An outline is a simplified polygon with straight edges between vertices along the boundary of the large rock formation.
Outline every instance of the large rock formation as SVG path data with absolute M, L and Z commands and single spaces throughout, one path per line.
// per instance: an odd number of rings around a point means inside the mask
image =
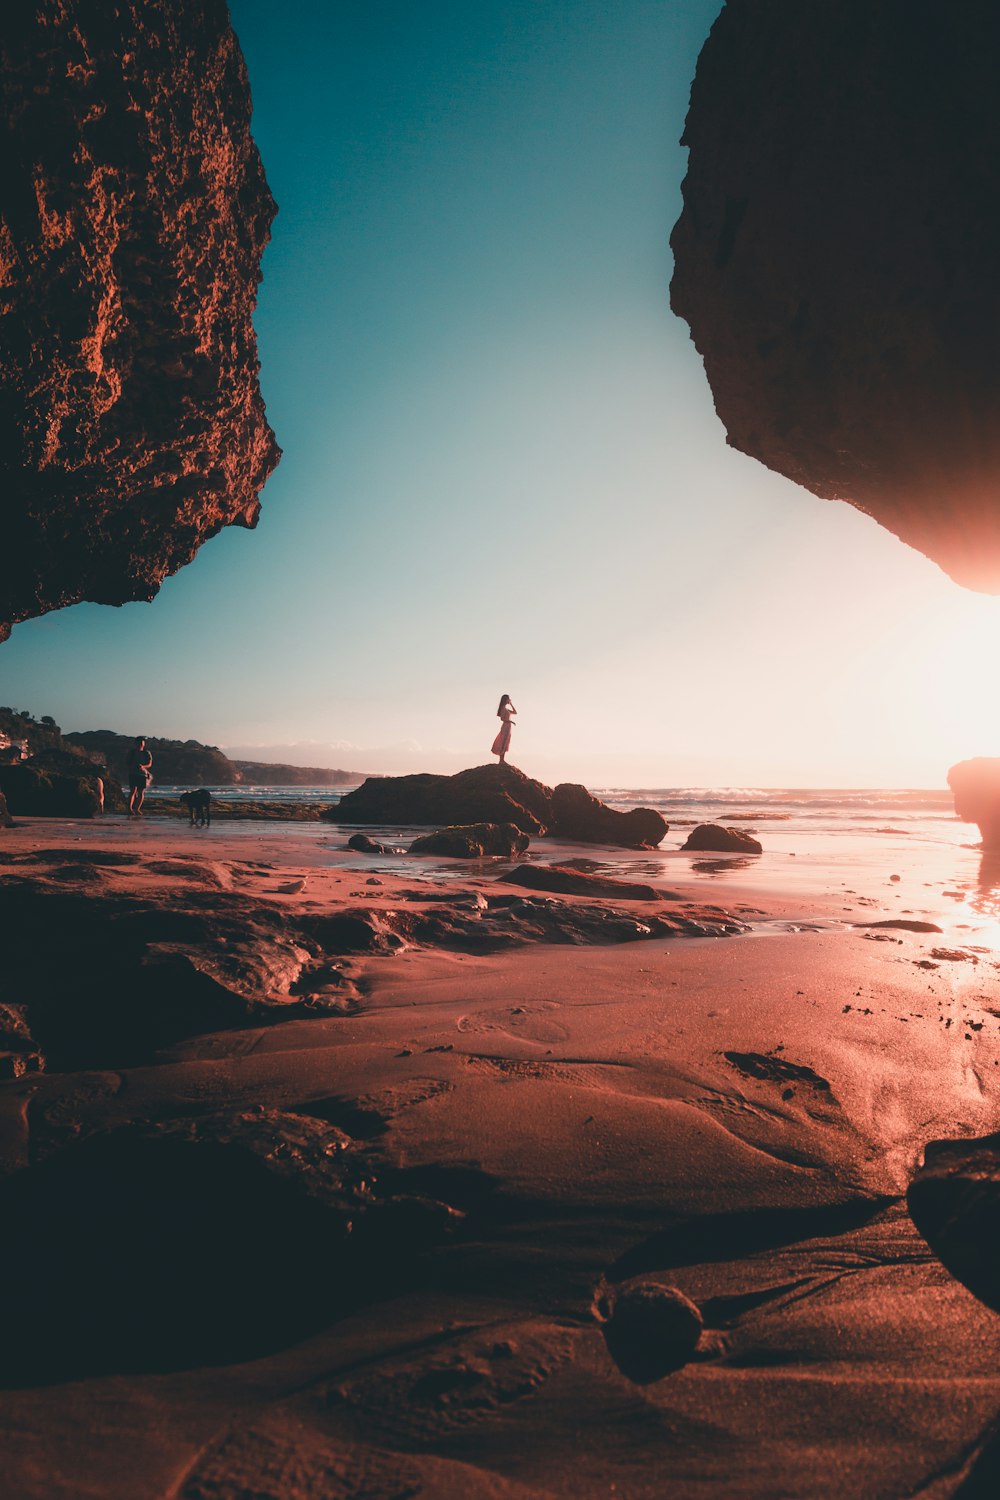
M 227 524 L 256 525 L 259 492 L 280 454 L 264 415 L 252 321 L 261 258 L 275 209 L 250 132 L 250 98 L 245 67 L 223 0 L 184 6 L 173 0 L 8 0 L 0 26 L 0 110 L 7 131 L 0 163 L 0 314 L 4 328 L 0 373 L 0 484 L 4 499 L 0 570 L 0 640 L 16 622 L 83 599 L 112 604 L 152 597 L 165 576 L 191 560 L 200 544 Z
M 569 840 L 642 848 L 657 847 L 669 826 L 656 810 L 640 808 L 622 812 L 608 807 L 576 784 L 561 784 L 553 790 L 507 763 L 471 768 L 449 777 L 430 773 L 400 777 L 370 778 L 322 815 L 327 819 L 347 824 L 392 825 L 510 823 L 529 835 L 552 835 Z
M 956 816 L 963 821 L 978 824 L 981 832 L 983 849 L 993 851 L 1000 851 L 1000 757 L 979 757 L 958 763 L 948 771 L 947 780 L 954 796 Z
M 994 81 L 1000 48 L 1000 10 L 989 0 L 946 6 L 934 0 L 842 0 L 838 5 L 802 4 L 800 0 L 728 0 L 700 55 L 683 142 L 691 148 L 682 211 L 671 240 L 676 260 L 671 306 L 690 323 L 730 444 L 824 498 L 847 500 L 924 553 L 965 586 L 1000 592 L 1000 195 L 995 167 L 1000 151 L 1000 98 Z

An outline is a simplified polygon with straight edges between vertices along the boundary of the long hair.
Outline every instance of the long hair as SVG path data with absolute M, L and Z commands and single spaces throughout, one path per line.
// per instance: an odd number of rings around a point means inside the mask
M 497 712 L 497 717 L 502 717 L 502 711 L 505 705 L 510 702 L 510 697 L 508 694 L 504 694 L 501 698 Z

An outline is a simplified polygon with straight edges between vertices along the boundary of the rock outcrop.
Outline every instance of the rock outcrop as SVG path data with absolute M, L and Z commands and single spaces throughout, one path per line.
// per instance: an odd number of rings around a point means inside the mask
M 12 826 L 12 820 L 10 816 L 4 793 L 0 791 L 0 828 L 4 828 Z
M 963 821 L 977 824 L 981 830 L 983 850 L 1000 851 L 1000 758 L 980 757 L 958 763 L 947 772 L 947 780 L 954 796 L 956 816 Z
M 937 0 L 844 0 L 836 6 L 777 0 L 727 0 L 700 55 L 683 140 L 690 149 L 683 213 L 673 232 L 672 306 L 690 325 L 730 444 L 824 498 L 845 500 L 867 513 L 969 588 L 1000 592 L 1000 197 L 995 169 L 1000 147 L 1000 104 L 993 76 L 1000 43 L 1000 11 L 988 0 L 943 7 Z
M 227 524 L 256 525 L 259 492 L 280 456 L 261 401 L 252 314 L 274 206 L 250 132 L 251 105 L 246 70 L 223 0 L 182 7 L 171 0 L 136 0 L 110 7 L 99 0 L 17 0 L 5 10 L 0 43 L 0 109 L 6 129 L 0 180 L 0 301 L 5 351 L 0 372 L 0 482 L 5 500 L 0 555 L 0 640 L 16 622 L 83 599 L 111 604 L 152 597 L 165 576 L 190 561 L 201 544 Z
M 608 898 L 633 901 L 657 901 L 664 899 L 662 893 L 649 884 L 619 880 L 590 872 L 582 872 L 566 866 L 527 864 L 517 867 L 501 877 L 505 882 L 529 889 L 554 892 L 559 894 L 588 896 L 595 899 Z
M 95 816 L 104 810 L 104 784 L 97 775 L 65 775 L 24 764 L 0 766 L 0 787 L 11 813 L 26 816 L 44 816 L 78 818 Z
M 681 850 L 690 851 L 708 851 L 729 853 L 758 854 L 762 853 L 761 843 L 742 829 L 712 824 L 701 824 L 694 828 L 683 845 Z
M 522 853 L 527 849 L 530 841 L 528 835 L 522 832 L 512 823 L 477 823 L 469 825 L 450 826 L 418 838 L 411 843 L 408 852 L 412 854 L 433 854 L 459 858 L 477 858 L 488 856 L 509 858 Z
M 462 825 L 482 822 L 515 824 L 523 833 L 542 834 L 551 818 L 551 790 L 507 764 L 475 767 L 449 777 L 427 773 L 396 777 L 371 777 L 323 815 L 330 820 L 349 824 Z
M 984 1302 L 1000 1312 L 1000 1265 L 996 1253 L 997 1236 L 1000 1231 L 1000 1135 L 972 1139 L 931 1141 L 926 1148 L 924 1164 L 918 1169 L 908 1189 L 907 1204 L 915 1225 L 950 1272 Z
M 475 823 L 512 823 L 524 833 L 636 848 L 655 848 L 668 830 L 668 825 L 657 811 L 643 808 L 622 812 L 609 808 L 576 784 L 561 784 L 553 789 L 529 777 L 515 767 L 506 764 L 475 767 L 450 776 L 423 774 L 400 777 L 370 778 L 322 815 L 329 820 L 349 824 L 410 825 L 465 825 Z
M 668 823 L 653 809 L 637 808 L 624 812 L 610 808 L 591 795 L 582 785 L 566 783 L 557 786 L 552 793 L 553 834 L 570 841 L 616 845 L 633 848 L 656 848 L 668 831 Z

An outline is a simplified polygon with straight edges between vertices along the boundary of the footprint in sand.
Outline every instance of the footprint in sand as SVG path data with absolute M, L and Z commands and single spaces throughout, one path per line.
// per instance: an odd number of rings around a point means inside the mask
M 482 1033 L 501 1032 L 520 1040 L 541 1043 L 561 1042 L 567 1039 L 569 1033 L 566 1027 L 550 1016 L 561 1007 L 555 1002 L 541 1002 L 533 1005 L 523 1005 L 486 1010 L 463 1016 L 457 1021 L 458 1029 L 463 1032 Z

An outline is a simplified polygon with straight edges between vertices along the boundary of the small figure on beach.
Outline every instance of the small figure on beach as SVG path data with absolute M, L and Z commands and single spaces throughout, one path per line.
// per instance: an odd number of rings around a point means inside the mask
M 512 733 L 512 720 L 517 711 L 508 694 L 504 694 L 501 698 L 496 715 L 502 719 L 502 726 L 495 739 L 492 746 L 492 753 L 498 756 L 500 764 L 504 764 L 506 754 L 510 746 Z
M 128 754 L 128 770 L 130 794 L 128 812 L 129 816 L 140 816 L 146 790 L 152 779 L 152 756 L 146 745 L 145 737 L 138 736 Z

